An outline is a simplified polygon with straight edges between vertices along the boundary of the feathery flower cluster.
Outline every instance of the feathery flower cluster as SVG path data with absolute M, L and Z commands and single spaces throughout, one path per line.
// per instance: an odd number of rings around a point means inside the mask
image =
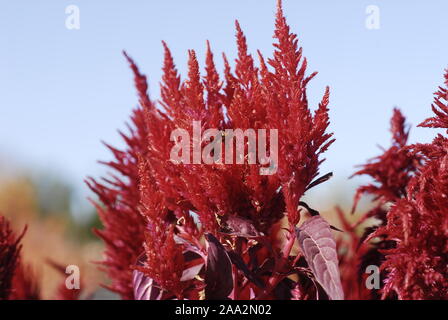
M 2 216 L 0 216 L 0 300 L 4 300 L 9 298 L 12 292 L 12 288 L 14 275 L 15 271 L 19 264 L 20 251 L 21 249 L 20 241 L 23 235 L 23 234 L 17 237 L 13 232 L 10 227 L 9 222 Z
M 100 180 L 89 178 L 86 182 L 99 199 L 95 204 L 104 229 L 94 231 L 105 242 L 105 259 L 100 263 L 112 281 L 107 287 L 125 299 L 357 299 L 448 299 L 448 136 L 439 133 L 431 143 L 408 145 L 409 127 L 400 111 L 395 108 L 391 122 L 392 145 L 379 156 L 371 160 L 353 175 L 368 175 L 374 182 L 359 188 L 354 197 L 353 213 L 363 195 L 373 196 L 373 207 L 352 225 L 340 208 L 336 209 L 346 235 L 334 241 L 331 226 L 302 199 L 306 191 L 328 180 L 333 174 L 318 175 L 322 157 L 334 140 L 329 132 L 329 90 L 328 86 L 318 106 L 311 109 L 307 97 L 307 84 L 317 73 L 307 74 L 307 61 L 283 14 L 279 0 L 275 23 L 273 56 L 266 60 L 258 50 L 258 64 L 250 53 L 241 25 L 236 21 L 236 43 L 238 52 L 233 71 L 225 55 L 223 76 L 217 71 L 209 42 L 206 43 L 205 75 L 201 74 L 195 50 L 188 50 L 188 73 L 186 79 L 181 79 L 168 46 L 163 41 L 164 57 L 160 101 L 151 101 L 146 76 L 141 73 L 132 58 L 124 54 L 132 70 L 140 104 L 133 112 L 128 134 L 120 133 L 127 146 L 123 151 L 106 144 L 115 159 L 104 163 L 115 172 Z M 21 260 L 21 242 L 26 230 L 17 236 L 5 218 L 0 215 L 0 299 L 40 299 L 40 292 L 30 269 Z M 199 161 L 176 162 L 172 160 L 173 148 L 179 142 L 173 133 L 179 130 L 194 138 L 186 146 L 203 156 L 208 142 L 217 143 L 230 132 L 232 148 L 213 152 L 207 156 L 232 160 L 203 164 Z M 448 69 L 444 85 L 436 91 L 432 109 L 435 115 L 421 123 L 420 127 L 448 129 Z M 249 132 L 257 131 L 276 135 L 275 142 L 258 141 L 257 146 L 271 151 L 258 157 L 259 162 L 249 161 L 253 147 Z M 366 267 L 374 265 L 380 269 L 380 289 L 371 289 L 366 286 Z M 80 290 L 70 290 L 64 282 L 55 296 L 59 299 L 80 299 Z M 231 153 L 236 131 L 243 134 L 237 154 Z M 218 136 L 196 136 L 197 128 L 202 132 L 220 132 Z M 362 224 L 373 217 L 377 222 L 358 232 Z M 267 165 L 276 169 L 267 175 L 260 174 Z M 48 262 L 65 275 L 65 270 L 59 263 Z M 267 161 L 274 151 L 275 162 Z
M 134 264 L 140 252 L 144 240 L 145 222 L 138 210 L 139 200 L 139 190 L 138 183 L 139 179 L 138 158 L 144 154 L 147 147 L 143 111 L 137 109 L 132 116 L 132 122 L 136 129 L 130 127 L 130 135 L 121 134 L 128 147 L 127 151 L 121 151 L 107 145 L 114 155 L 115 161 L 104 163 L 116 171 L 121 177 L 114 175 L 100 183 L 90 178 L 87 182 L 89 186 L 98 196 L 103 206 L 95 204 L 99 215 L 106 230 L 96 230 L 97 235 L 102 238 L 106 245 L 106 259 L 103 263 L 112 281 L 109 289 L 118 293 L 125 299 L 133 299 L 132 282 L 132 271 L 128 266 Z
M 355 200 L 356 204 L 360 194 L 365 193 L 373 195 L 378 205 L 364 217 L 377 217 L 381 222 L 376 228 L 368 229 L 365 238 L 364 245 L 372 246 L 368 254 L 364 255 L 364 264 L 376 264 L 382 269 L 383 286 L 380 292 L 382 298 L 415 299 L 448 299 L 448 293 L 448 141 L 448 137 L 439 134 L 430 144 L 406 145 L 408 133 L 404 125 L 404 119 L 400 112 L 395 110 L 392 120 L 393 146 L 374 161 L 365 165 L 363 169 L 355 174 L 369 174 L 378 184 L 365 186 L 359 188 Z M 425 120 L 420 126 L 424 127 L 448 129 L 448 70 L 445 76 L 445 88 L 441 87 L 435 94 L 435 101 L 432 108 L 436 116 Z
M 4 217 L 0 215 L 0 300 L 38 300 L 42 299 L 39 286 L 32 268 L 24 263 L 21 254 L 22 246 L 21 242 L 26 232 L 26 226 L 21 234 L 17 236 L 11 228 L 8 220 Z M 55 299 L 68 300 L 78 300 L 81 290 L 69 290 L 66 286 L 65 281 L 63 281 L 57 294 Z M 50 262 L 50 263 L 62 271 L 65 276 L 65 268 Z
M 311 297 L 318 289 L 307 289 L 312 278 L 303 256 L 290 256 L 296 236 L 295 227 L 300 219 L 300 201 L 305 191 L 328 179 L 330 175 L 318 178 L 322 155 L 333 141 L 327 130 L 329 123 L 328 111 L 329 93 L 328 87 L 319 105 L 314 112 L 309 107 L 306 92 L 307 83 L 317 74 L 306 75 L 307 64 L 295 34 L 290 32 L 279 1 L 275 24 L 275 53 L 267 62 L 258 51 L 259 67 L 248 52 L 246 39 L 240 26 L 236 21 L 236 38 L 238 53 L 233 72 L 224 54 L 224 80 L 217 72 L 210 46 L 207 41 L 205 76 L 201 76 L 195 50 L 188 51 L 188 77 L 182 81 L 167 45 L 163 43 L 165 54 L 161 87 L 161 99 L 158 104 L 149 99 L 146 77 L 141 74 L 133 60 L 125 53 L 133 71 L 140 105 L 134 114 L 130 135 L 123 135 L 128 150 L 120 151 L 110 147 L 116 159 L 107 164 L 122 176 L 99 182 L 90 178 L 88 184 L 98 195 L 101 203 L 96 206 L 105 227 L 97 233 L 106 243 L 106 259 L 103 264 L 112 280 L 110 288 L 125 298 L 133 298 L 140 293 L 131 290 L 140 286 L 131 279 L 146 279 L 145 294 L 162 298 L 193 298 L 230 297 L 234 299 L 290 297 L 292 293 L 284 294 L 279 288 L 295 290 Z M 193 121 L 200 121 L 202 131 L 215 128 L 224 133 L 226 129 L 278 129 L 278 167 L 274 175 L 259 175 L 261 164 L 228 164 L 216 163 L 209 165 L 174 163 L 169 159 L 172 146 L 171 133 L 176 129 L 183 129 L 193 135 Z M 208 271 L 217 264 L 228 265 L 222 259 L 231 261 L 231 291 L 211 292 L 212 283 L 217 279 Z M 286 277 L 294 274 L 309 281 L 295 282 Z M 280 220 L 285 217 L 287 231 L 280 227 Z
M 105 228 L 95 231 L 106 242 L 105 259 L 102 263 L 112 281 L 109 288 L 125 299 L 334 299 L 409 299 L 448 299 L 448 188 L 448 137 L 439 134 L 431 144 L 407 145 L 409 129 L 401 112 L 395 108 L 391 122 L 392 146 L 380 156 L 368 162 L 354 175 L 369 175 L 374 182 L 358 189 L 354 198 L 353 212 L 363 194 L 373 195 L 374 207 L 353 225 L 337 210 L 348 238 L 333 241 L 330 225 L 301 199 L 306 191 L 330 179 L 331 173 L 318 177 L 322 156 L 334 140 L 328 130 L 329 88 L 314 111 L 309 106 L 306 93 L 307 84 L 317 73 L 306 75 L 307 64 L 295 34 L 291 33 L 279 1 L 275 24 L 274 56 L 266 60 L 259 51 L 257 65 L 249 51 L 241 25 L 236 21 L 237 60 L 233 71 L 225 55 L 223 80 L 216 69 L 209 42 L 206 46 L 205 75 L 201 75 L 195 50 L 188 51 L 188 76 L 182 81 L 167 45 L 163 41 L 164 59 L 160 102 L 149 99 L 147 80 L 130 57 L 125 54 L 133 72 L 140 105 L 134 112 L 129 134 L 121 134 L 127 145 L 124 151 L 108 146 L 116 160 L 107 163 L 117 174 L 99 181 L 89 178 L 88 185 L 100 197 L 96 207 Z M 178 142 L 172 133 L 179 129 L 193 137 L 187 149 L 201 149 L 212 139 L 194 136 L 199 122 L 201 133 L 213 128 L 226 136 L 226 130 L 278 130 L 278 160 L 273 175 L 259 175 L 264 163 L 218 161 L 208 164 L 172 161 L 173 146 Z M 439 87 L 433 107 L 435 115 L 420 126 L 448 129 L 448 88 Z M 381 289 L 367 289 L 365 269 L 372 264 L 381 269 Z M 361 235 L 356 230 L 369 218 L 376 218 L 378 223 L 364 229 Z M 243 152 L 250 149 L 250 141 L 243 141 Z M 346 250 L 340 251 L 338 260 L 337 244 Z M 292 250 L 297 242 L 301 251 Z M 448 87 L 448 71 L 445 77 Z

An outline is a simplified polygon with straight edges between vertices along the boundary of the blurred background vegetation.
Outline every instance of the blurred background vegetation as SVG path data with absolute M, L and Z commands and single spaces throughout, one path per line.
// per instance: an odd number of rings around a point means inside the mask
M 102 260 L 102 244 L 91 230 L 101 225 L 92 205 L 81 215 L 73 213 L 73 201 L 75 190 L 72 183 L 65 181 L 63 177 L 52 172 L 21 169 L 13 166 L 3 167 L 0 171 L 0 213 L 9 219 L 16 233 L 20 233 L 27 225 L 27 229 L 23 242 L 22 254 L 24 263 L 30 267 L 41 290 L 42 298 L 47 299 L 54 298 L 58 286 L 66 280 L 61 273 L 49 264 L 49 260 L 64 267 L 70 265 L 76 265 L 80 268 L 81 280 L 83 284 L 83 295 L 88 296 L 98 291 L 100 283 L 107 282 L 95 261 Z

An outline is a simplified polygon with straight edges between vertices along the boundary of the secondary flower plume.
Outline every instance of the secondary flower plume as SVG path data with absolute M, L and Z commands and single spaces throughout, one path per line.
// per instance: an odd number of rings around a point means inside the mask
M 409 131 L 406 127 L 404 116 L 396 109 L 391 122 L 391 129 L 393 136 L 393 145 L 381 156 L 364 166 L 357 174 L 369 175 L 375 180 L 375 184 L 360 187 L 355 198 L 355 204 L 361 194 L 366 193 L 373 195 L 377 205 L 363 218 L 376 217 L 381 223 L 365 231 L 363 248 L 369 248 L 366 254 L 358 252 L 364 265 L 373 264 L 380 266 L 382 273 L 383 285 L 379 293 L 382 298 L 415 299 L 448 299 L 448 210 L 448 138 L 440 133 L 431 143 L 407 145 Z M 432 108 L 435 116 L 424 121 L 420 126 L 424 127 L 448 129 L 447 117 L 448 113 L 448 70 L 445 76 L 445 87 L 440 87 L 436 93 Z
M 0 300 L 8 299 L 12 293 L 12 287 L 15 271 L 19 264 L 20 251 L 21 249 L 20 241 L 23 235 L 19 236 L 16 236 L 11 229 L 8 221 L 2 216 L 0 216 Z

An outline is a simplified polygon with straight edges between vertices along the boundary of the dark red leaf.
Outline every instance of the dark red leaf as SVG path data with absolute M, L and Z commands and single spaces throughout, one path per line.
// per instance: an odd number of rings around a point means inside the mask
M 306 190 L 308 190 L 320 184 L 329 180 L 333 175 L 333 173 L 331 172 L 328 173 L 318 178 L 312 182 L 307 186 Z
M 207 262 L 206 266 L 205 281 L 206 286 L 205 289 L 205 295 L 206 299 L 216 300 L 227 299 L 233 288 L 232 268 L 230 259 L 225 249 L 218 239 L 208 232 L 205 236 L 208 243 Z

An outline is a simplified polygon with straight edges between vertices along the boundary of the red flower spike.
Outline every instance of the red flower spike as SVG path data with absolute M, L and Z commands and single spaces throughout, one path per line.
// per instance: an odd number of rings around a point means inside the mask
M 421 123 L 419 126 L 423 127 L 438 128 L 443 128 L 448 129 L 448 68 L 445 72 L 445 87 L 439 87 L 439 90 L 435 94 L 434 102 L 432 106 L 432 110 L 436 116 L 428 119 Z
M 383 205 L 390 201 L 394 201 L 399 198 L 406 195 L 406 187 L 420 163 L 420 159 L 406 152 L 405 147 L 408 139 L 409 131 L 405 123 L 405 119 L 398 109 L 394 109 L 394 113 L 391 122 L 392 146 L 380 156 L 373 159 L 368 163 L 362 166 L 361 170 L 357 171 L 354 175 L 367 175 L 373 178 L 376 183 L 360 187 L 356 192 L 353 209 L 354 211 L 358 202 L 363 194 L 370 194 L 374 196 L 375 200 L 379 200 L 379 204 Z
M 9 299 L 11 294 L 13 291 L 13 279 L 19 264 L 21 246 L 20 242 L 24 234 L 25 230 L 18 236 L 15 235 L 11 229 L 9 223 L 4 216 L 0 216 L 0 300 L 5 300 Z
M 204 270 L 200 270 L 198 259 L 208 260 L 203 238 L 204 233 L 212 234 L 225 247 L 231 246 L 233 285 L 232 297 L 242 298 L 257 297 L 284 297 L 284 288 L 293 288 L 285 278 L 296 262 L 289 257 L 294 243 L 294 226 L 298 221 L 298 204 L 305 191 L 327 179 L 315 180 L 319 174 L 320 156 L 333 141 L 327 130 L 329 123 L 328 113 L 329 93 L 328 87 L 315 113 L 309 108 L 306 96 L 306 85 L 316 73 L 306 76 L 306 64 L 294 34 L 290 33 L 279 2 L 275 35 L 277 41 L 273 58 L 266 63 L 260 54 L 260 70 L 255 64 L 240 26 L 236 22 L 236 39 L 238 51 L 234 72 L 224 55 L 224 81 L 220 80 L 208 41 L 206 50 L 205 75 L 201 77 L 199 63 L 193 50 L 188 51 L 188 77 L 182 82 L 167 45 L 163 43 L 165 54 L 162 79 L 160 108 L 148 98 L 146 78 L 139 70 L 132 59 L 126 55 L 134 74 L 140 106 L 135 112 L 130 135 L 122 135 L 128 147 L 122 151 L 110 147 L 116 159 L 106 164 L 121 176 L 107 179 L 100 183 L 89 179 L 89 185 L 98 195 L 103 205 L 97 207 L 105 228 L 97 232 L 106 243 L 106 259 L 103 263 L 112 280 L 111 289 L 121 294 L 123 298 L 133 298 L 132 270 L 138 269 L 139 279 L 151 279 L 162 292 L 161 298 L 198 298 L 204 296 Z M 174 129 L 185 129 L 192 137 L 193 121 L 201 121 L 201 129 L 277 129 L 279 137 L 278 164 L 273 175 L 260 175 L 261 164 L 198 164 L 174 163 L 169 160 L 172 145 L 171 134 Z M 283 230 L 275 224 L 287 213 L 290 232 L 286 245 L 277 240 L 283 236 Z M 303 296 L 310 297 L 315 295 L 314 286 L 299 286 Z M 143 264 L 136 265 L 137 259 L 144 251 L 146 258 Z M 255 272 L 263 263 L 264 272 L 261 276 Z M 191 252 L 200 257 L 189 261 Z M 302 279 L 310 274 L 300 271 Z M 191 278 L 191 273 L 200 273 Z M 213 296 L 208 288 L 207 295 Z
M 102 263 L 112 281 L 109 287 L 112 291 L 119 293 L 123 299 L 133 299 L 132 274 L 130 266 L 134 264 L 138 256 L 141 252 L 144 239 L 145 222 L 135 205 L 139 203 L 138 174 L 138 155 L 146 151 L 146 133 L 144 116 L 142 109 L 137 109 L 134 113 L 132 120 L 134 128 L 128 136 L 122 135 L 127 144 L 127 151 L 120 151 L 110 147 L 116 159 L 105 164 L 118 172 L 124 178 L 114 178 L 101 182 L 91 179 L 87 180 L 87 184 L 97 195 L 103 206 L 95 204 L 101 220 L 104 226 L 104 230 L 96 230 L 97 235 L 102 238 L 106 246 L 105 253 L 106 259 Z
M 392 120 L 393 146 L 356 174 L 368 174 L 376 180 L 377 184 L 359 188 L 357 196 L 362 193 L 373 194 L 378 202 L 372 216 L 378 216 L 382 222 L 366 237 L 365 244 L 376 238 L 380 239 L 362 258 L 368 258 L 373 254 L 378 257 L 376 265 L 380 265 L 383 280 L 381 290 L 382 298 L 415 299 L 448 299 L 448 229 L 448 151 L 448 138 L 439 134 L 432 143 L 406 146 L 408 132 L 405 128 L 403 117 L 396 110 Z M 440 87 L 435 96 L 435 103 L 440 109 L 433 108 L 436 116 L 425 121 L 420 125 L 427 127 L 446 128 L 446 107 L 441 103 L 441 99 L 447 100 L 446 89 Z M 386 204 L 392 204 L 391 210 L 387 208 Z

